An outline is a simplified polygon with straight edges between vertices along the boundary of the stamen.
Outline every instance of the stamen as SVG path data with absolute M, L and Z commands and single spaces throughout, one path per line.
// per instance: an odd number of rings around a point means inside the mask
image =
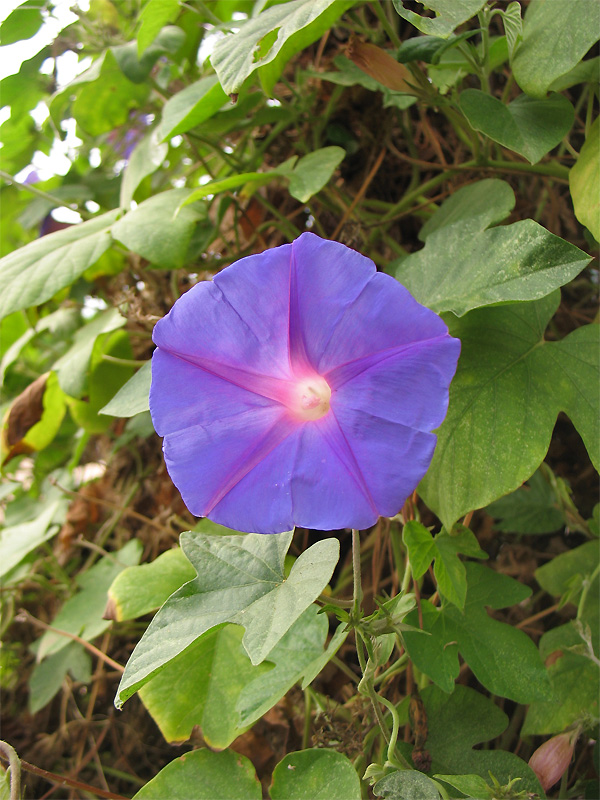
M 317 420 L 324 416 L 329 410 L 330 406 L 331 390 L 325 379 L 319 376 L 315 376 L 299 381 L 296 383 L 290 405 L 291 410 L 299 417 L 303 420 Z

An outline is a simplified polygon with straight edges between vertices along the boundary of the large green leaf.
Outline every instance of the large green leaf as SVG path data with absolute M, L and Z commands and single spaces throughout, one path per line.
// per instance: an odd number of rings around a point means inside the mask
M 514 76 L 521 89 L 532 97 L 543 97 L 553 81 L 573 68 L 600 37 L 600 4 L 595 0 L 531 0 L 526 10 L 522 41 L 516 50 L 512 62 Z
M 408 21 L 423 33 L 434 36 L 446 38 L 461 24 L 477 14 L 485 4 L 485 0 L 453 0 L 449 2 L 445 0 L 421 0 L 424 8 L 435 13 L 435 18 L 420 15 L 406 8 L 403 0 L 393 0 L 394 7 L 399 15 Z
M 344 11 L 352 6 L 356 0 L 292 0 L 271 7 L 256 16 L 242 23 L 238 32 L 226 36 L 218 42 L 211 57 L 211 61 L 226 94 L 236 93 L 250 74 L 274 61 L 283 52 L 285 59 L 278 59 L 279 73 L 291 56 L 318 39 Z M 266 88 L 269 92 L 279 74 L 269 73 Z M 309 37 L 301 34 L 310 26 Z
M 509 721 L 507 715 L 491 700 L 468 687 L 457 684 L 452 694 L 447 695 L 436 686 L 430 685 L 420 692 L 428 718 L 428 732 L 426 747 L 432 758 L 430 774 L 438 778 L 445 774 L 478 775 L 490 782 L 490 771 L 501 784 L 506 784 L 515 777 L 521 777 L 516 789 L 544 796 L 536 777 L 530 767 L 515 754 L 498 749 L 474 749 L 477 745 L 498 737 L 506 728 Z M 408 721 L 408 699 L 399 707 L 401 723 Z M 402 742 L 399 747 L 410 761 L 411 746 Z M 483 800 L 483 796 L 478 796 L 478 800 Z
M 52 622 L 54 628 L 78 636 L 87 641 L 92 640 L 109 628 L 112 623 L 102 618 L 107 600 L 107 592 L 114 579 L 123 569 L 139 562 L 143 547 L 139 540 L 133 539 L 117 552 L 106 555 L 94 566 L 78 575 L 76 582 L 80 590 L 66 601 Z M 41 637 L 37 651 L 37 661 L 59 652 L 73 640 L 52 631 L 48 631 Z
M 163 109 L 161 121 L 158 130 L 158 136 L 162 141 L 174 135 L 186 132 L 197 126 L 217 113 L 229 100 L 219 83 L 216 75 L 209 75 L 183 89 L 168 100 Z
M 414 664 L 446 692 L 452 692 L 459 669 L 458 652 L 462 655 L 479 681 L 494 694 L 525 703 L 548 697 L 548 681 L 542 660 L 533 642 L 521 631 L 490 617 L 484 607 L 501 608 L 520 602 L 531 594 L 531 590 L 508 577 L 471 561 L 466 565 L 467 593 L 464 612 L 451 605 L 438 609 L 425 600 L 422 602 L 423 628 L 429 635 L 405 631 L 404 637 L 407 650 Z M 406 622 L 415 626 L 419 624 L 418 612 L 413 611 L 406 618 Z
M 112 230 L 114 238 L 158 267 L 170 269 L 183 267 L 197 221 L 204 214 L 196 208 L 185 207 L 178 211 L 182 203 L 190 197 L 190 190 L 182 188 L 169 190 L 156 194 L 143 202 L 115 223 Z
M 591 127 L 576 162 L 569 173 L 569 182 L 576 218 L 589 229 L 597 241 L 600 241 L 600 194 L 597 189 L 600 184 L 600 118 L 597 118 Z
M 557 343 L 543 340 L 544 331 L 558 304 L 559 297 L 557 293 L 531 304 L 517 304 L 473 311 L 462 319 L 449 319 L 451 333 L 462 340 L 462 350 L 456 375 L 451 385 L 448 415 L 438 432 L 438 442 L 430 468 L 419 488 L 423 497 L 449 530 L 459 517 L 473 509 L 481 507 L 516 489 L 530 477 L 545 457 L 558 413 L 563 410 L 569 416 L 582 437 L 592 461 L 597 466 L 599 462 L 598 328 L 594 325 L 582 326 Z
M 93 219 L 41 238 L 0 259 L 0 318 L 14 311 L 39 304 L 51 298 L 56 292 L 71 284 L 90 266 L 95 263 L 111 244 L 110 227 L 119 214 L 117 209 Z
M 460 189 L 444 204 L 421 234 L 426 243 L 424 248 L 404 259 L 396 272 L 396 278 L 409 289 L 416 299 L 436 312 L 451 311 L 459 316 L 474 308 L 505 302 L 533 300 L 543 297 L 574 278 L 589 262 L 589 256 L 529 219 L 506 225 L 488 228 L 492 221 L 497 221 L 502 209 L 508 213 L 508 193 L 505 183 L 492 178 Z M 436 225 L 437 215 L 442 215 L 442 225 Z M 483 204 L 477 208 L 474 201 L 481 201 L 485 197 Z
M 171 762 L 135 794 L 134 800 L 198 800 L 261 800 L 262 794 L 261 787 L 251 762 L 246 757 L 232 751 L 212 752 L 206 749 L 200 749 L 187 753 Z
M 151 380 L 151 362 L 148 361 L 124 384 L 110 401 L 98 413 L 118 417 L 132 417 L 141 412 L 149 410 L 149 395 Z
M 548 99 L 535 99 L 523 94 L 507 105 L 491 95 L 477 89 L 467 89 L 461 93 L 459 101 L 460 107 L 472 128 L 483 133 L 496 142 L 524 156 L 533 164 L 537 163 L 543 156 L 558 144 L 570 129 L 574 120 L 574 109 L 570 102 L 561 94 L 552 94 Z
M 204 741 L 213 748 L 224 749 L 248 728 L 241 724 L 237 703 L 244 687 L 265 672 L 271 674 L 271 669 L 267 662 L 253 666 L 242 645 L 243 628 L 236 625 L 226 625 L 211 630 L 192 644 L 140 689 L 140 698 L 168 743 L 184 742 L 190 737 L 196 725 L 201 730 Z M 280 699 L 280 695 L 274 697 L 272 706 Z
M 139 695 L 167 741 L 175 742 L 189 739 L 195 725 L 200 727 L 204 740 L 212 747 L 221 749 L 227 746 L 280 700 L 326 652 L 324 646 L 328 631 L 327 616 L 318 614 L 318 608 L 313 604 L 300 617 L 270 653 L 268 660 L 253 666 L 242 644 L 243 628 L 230 624 L 212 630 L 191 645 L 145 685 Z
M 115 702 L 118 708 L 152 676 L 207 631 L 226 622 L 242 625 L 245 629 L 243 644 L 254 665 L 266 658 L 295 621 L 327 585 L 339 556 L 339 542 L 335 539 L 327 539 L 312 546 L 298 558 L 286 579 L 284 571 L 284 559 L 291 542 L 292 534 L 229 536 L 218 537 L 188 532 L 181 535 L 181 546 L 199 575 L 171 596 L 157 614 L 132 654 L 121 681 Z
M 360 800 L 361 796 L 360 782 L 357 773 L 350 760 L 343 753 L 320 748 L 315 748 L 287 754 L 281 762 L 274 768 L 270 796 L 274 800 Z

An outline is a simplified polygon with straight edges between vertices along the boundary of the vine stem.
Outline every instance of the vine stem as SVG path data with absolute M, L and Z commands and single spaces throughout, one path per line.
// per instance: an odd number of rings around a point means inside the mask
M 63 636 L 72 640 L 83 646 L 87 650 L 101 660 L 122 674 L 125 668 L 89 642 L 74 634 L 57 628 L 48 624 L 37 618 L 24 609 L 20 609 L 14 620 L 21 622 L 27 621 L 44 630 Z
M 95 787 L 83 782 L 45 770 L 21 759 L 21 766 L 24 771 L 37 775 L 58 786 L 69 786 L 76 789 L 80 789 L 101 798 L 107 798 L 107 800 L 128 800 L 128 798 L 118 794 Z M 8 757 L 2 748 L 0 755 L 8 761 Z
M 21 762 L 14 748 L 5 741 L 0 741 L 0 751 L 5 759 L 9 762 L 10 774 L 10 800 L 20 800 L 21 796 Z

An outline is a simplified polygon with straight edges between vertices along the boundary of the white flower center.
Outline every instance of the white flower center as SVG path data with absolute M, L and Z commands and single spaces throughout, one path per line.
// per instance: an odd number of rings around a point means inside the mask
M 320 376 L 317 375 L 301 380 L 295 385 L 294 394 L 291 406 L 296 415 L 303 420 L 317 420 L 324 416 L 330 409 L 331 390 L 325 379 Z

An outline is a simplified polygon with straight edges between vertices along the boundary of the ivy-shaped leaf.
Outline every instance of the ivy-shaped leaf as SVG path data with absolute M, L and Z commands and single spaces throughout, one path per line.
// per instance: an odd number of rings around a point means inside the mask
M 461 526 L 450 535 L 445 529 L 434 537 L 422 524 L 416 521 L 409 521 L 405 526 L 403 532 L 403 540 L 408 550 L 413 576 L 417 580 L 425 573 L 434 558 L 434 573 L 440 593 L 448 600 L 460 608 L 464 608 L 467 590 L 467 582 L 465 564 L 457 557 L 460 553 L 476 558 L 488 558 L 487 554 L 479 547 L 476 537 L 468 528 Z
M 265 713 L 326 654 L 331 658 L 332 652 L 323 650 L 328 631 L 327 616 L 318 613 L 318 608 L 313 604 L 301 616 L 273 649 L 267 660 L 258 665 L 252 664 L 242 644 L 244 630 L 239 626 L 230 624 L 212 630 L 191 645 L 145 685 L 140 691 L 140 697 L 168 742 L 180 742 L 188 739 L 196 725 L 200 728 L 205 741 L 212 747 L 220 749 L 226 747 Z
M 508 577 L 470 561 L 466 564 L 467 582 L 467 595 L 463 613 L 451 604 L 438 609 L 426 600 L 422 601 L 423 628 L 430 636 L 406 631 L 404 635 L 407 651 L 417 667 L 446 692 L 452 692 L 459 669 L 458 652 L 462 655 L 479 681 L 493 693 L 523 703 L 546 698 L 548 694 L 548 682 L 545 669 L 537 649 L 525 633 L 489 616 L 484 607 L 502 608 L 521 601 L 531 594 L 531 590 Z M 417 612 L 413 610 L 406 618 L 407 623 L 418 626 L 420 621 Z
M 543 340 L 544 331 L 558 304 L 559 297 L 557 293 L 532 304 L 515 304 L 473 311 L 461 320 L 449 319 L 450 333 L 461 338 L 462 350 L 456 375 L 451 386 L 448 415 L 438 432 L 438 441 L 430 469 L 420 486 L 422 496 L 448 529 L 467 511 L 484 506 L 521 486 L 533 473 L 545 457 L 558 413 L 562 410 L 569 416 L 582 437 L 594 466 L 598 466 L 600 419 L 598 334 L 596 325 L 583 326 L 557 342 Z
M 564 241 L 530 219 L 490 228 L 491 224 L 505 218 L 514 204 L 514 195 L 503 181 L 489 179 L 460 189 L 446 201 L 423 229 L 420 236 L 425 242 L 425 247 L 402 261 L 396 273 L 397 279 L 411 291 L 418 301 L 437 312 L 450 311 L 460 317 L 475 308 L 500 303 L 533 300 L 546 296 L 557 288 L 573 279 L 590 262 L 590 257 L 576 247 Z
M 188 532 L 181 534 L 181 547 L 197 572 L 197 577 L 175 592 L 160 609 L 129 659 L 115 701 L 118 708 L 158 671 L 206 632 L 227 622 L 242 625 L 245 629 L 243 644 L 253 664 L 258 664 L 265 659 L 306 608 L 312 603 L 327 584 L 339 557 L 339 541 L 332 538 L 317 543 L 304 552 L 295 562 L 288 577 L 284 571 L 284 559 L 292 539 L 292 533 L 266 535 L 224 536 L 217 537 Z
M 478 775 L 489 782 L 491 773 L 502 784 L 506 784 L 515 777 L 521 777 L 516 789 L 544 795 L 535 775 L 529 766 L 515 754 L 498 749 L 493 750 L 473 749 L 478 745 L 497 737 L 508 727 L 508 717 L 492 700 L 466 686 L 457 685 L 451 695 L 445 694 L 438 686 L 430 685 L 420 692 L 428 718 L 428 734 L 425 746 L 432 759 L 430 774 L 441 780 L 444 775 Z M 408 697 L 399 708 L 401 725 L 408 720 Z M 399 748 L 410 762 L 412 747 L 406 743 L 400 743 Z M 478 800 L 485 796 L 478 796 Z

